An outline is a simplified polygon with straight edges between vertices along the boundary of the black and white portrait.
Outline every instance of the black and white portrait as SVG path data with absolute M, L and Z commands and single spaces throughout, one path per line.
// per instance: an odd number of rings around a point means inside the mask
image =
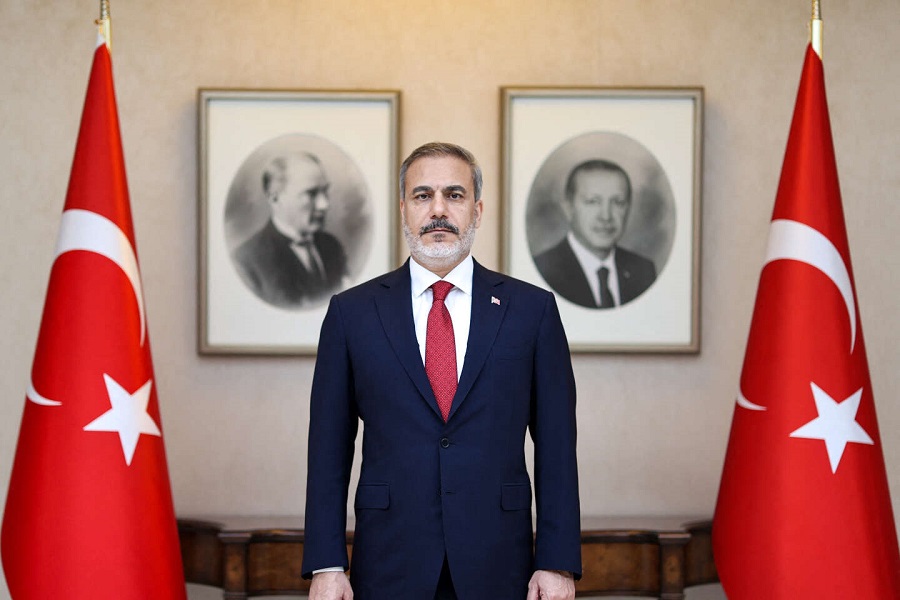
M 614 309 L 628 304 L 649 290 L 665 267 L 673 246 L 677 217 L 672 189 L 663 169 L 651 152 L 633 138 L 619 133 L 597 131 L 582 134 L 567 140 L 547 156 L 534 178 L 527 201 L 526 214 L 527 241 L 535 266 L 547 285 L 560 297 L 578 306 L 594 309 Z
M 233 266 L 248 289 L 260 300 L 272 306 L 287 310 L 304 310 L 321 306 L 335 293 L 347 288 L 360 272 L 371 245 L 372 229 L 371 201 L 368 187 L 358 165 L 334 143 L 318 136 L 303 134 L 288 134 L 266 141 L 247 156 L 236 173 L 229 188 L 224 211 L 225 239 Z

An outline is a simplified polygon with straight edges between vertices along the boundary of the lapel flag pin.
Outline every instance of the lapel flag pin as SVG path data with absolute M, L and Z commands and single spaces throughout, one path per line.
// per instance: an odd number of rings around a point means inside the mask
M 500 300 L 496 297 L 492 296 L 491 299 L 491 303 L 499 306 L 500 304 Z

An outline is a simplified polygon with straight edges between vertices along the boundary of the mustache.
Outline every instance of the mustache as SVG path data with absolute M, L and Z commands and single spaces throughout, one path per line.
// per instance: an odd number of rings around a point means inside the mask
M 459 235 L 459 229 L 445 218 L 439 218 L 433 220 L 421 228 L 419 232 L 420 236 L 428 233 L 437 229 L 444 229 L 449 231 L 456 235 Z

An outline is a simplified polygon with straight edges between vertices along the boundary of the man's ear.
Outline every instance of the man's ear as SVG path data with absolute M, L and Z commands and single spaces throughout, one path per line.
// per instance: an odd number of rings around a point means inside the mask
M 475 227 L 478 228 L 480 227 L 481 219 L 483 212 L 483 200 L 479 200 L 474 204 L 475 218 Z
M 559 204 L 560 209 L 565 217 L 567 222 L 571 222 L 573 217 L 573 212 L 572 199 L 564 198 Z

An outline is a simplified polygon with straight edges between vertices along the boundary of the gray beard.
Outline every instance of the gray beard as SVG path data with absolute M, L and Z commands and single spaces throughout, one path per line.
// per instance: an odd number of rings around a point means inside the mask
M 469 224 L 465 230 L 461 233 L 456 241 L 427 245 L 422 242 L 419 235 L 414 234 L 410 229 L 404 219 L 402 223 L 403 233 L 408 245 L 412 258 L 420 264 L 430 270 L 442 270 L 454 266 L 463 260 L 470 252 L 474 241 L 476 230 L 474 218 Z

